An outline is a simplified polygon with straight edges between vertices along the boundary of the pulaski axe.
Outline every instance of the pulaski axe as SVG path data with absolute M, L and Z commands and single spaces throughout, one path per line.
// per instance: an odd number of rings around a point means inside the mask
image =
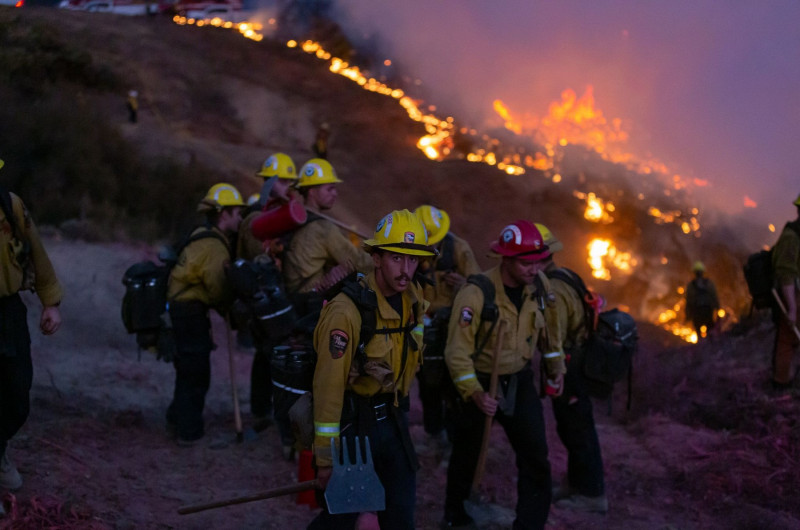
M 375 472 L 370 449 L 369 439 L 365 436 L 365 458 L 361 454 L 359 438 L 355 437 L 355 455 L 352 461 L 348 448 L 347 440 L 342 437 L 342 462 L 340 463 L 335 439 L 331 439 L 331 449 L 334 456 L 331 476 L 325 491 L 325 497 L 328 507 L 328 511 L 332 514 L 383 511 L 385 507 L 385 492 L 379 478 Z M 178 509 L 179 514 L 184 515 L 217 508 L 272 498 L 315 489 L 321 489 L 322 485 L 318 479 L 276 488 L 236 498 L 203 504 L 183 506 Z
M 776 289 L 773 287 L 772 292 L 773 296 L 779 307 L 783 315 L 788 319 L 788 314 L 787 310 L 780 297 Z M 800 332 L 794 322 L 789 322 L 790 325 L 796 337 L 800 340 Z

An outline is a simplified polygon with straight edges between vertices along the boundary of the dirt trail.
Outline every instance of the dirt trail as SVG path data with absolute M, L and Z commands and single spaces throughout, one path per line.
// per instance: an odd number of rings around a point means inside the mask
M 172 391 L 173 368 L 144 353 L 138 362 L 134 339 L 125 333 L 118 314 L 123 288 L 120 281 L 124 269 L 132 262 L 151 256 L 150 248 L 51 240 L 45 241 L 65 289 L 63 329 L 53 338 L 33 333 L 35 372 L 31 418 L 12 444 L 11 454 L 27 481 L 16 497 L 19 511 L 32 510 L 32 501 L 54 501 L 87 516 L 72 528 L 304 528 L 316 513 L 288 497 L 184 516 L 175 513 L 179 506 L 238 496 L 296 481 L 296 464 L 281 461 L 278 433 L 271 427 L 253 443 L 235 444 L 228 363 L 223 322 L 215 318 L 215 337 L 220 346 L 212 356 L 212 383 L 206 406 L 207 437 L 193 448 L 179 448 L 166 435 L 163 415 Z M 800 523 L 787 508 L 771 510 L 730 498 L 705 498 L 687 484 L 702 474 L 710 456 L 726 443 L 727 433 L 679 423 L 662 414 L 628 416 L 620 394 L 610 417 L 602 403 L 595 408 L 605 465 L 610 511 L 606 516 L 578 514 L 552 509 L 549 527 L 555 529 L 624 528 L 756 528 L 763 521 L 770 528 L 798 528 Z M 421 451 L 422 469 L 418 476 L 417 527 L 423 529 L 435 528 L 441 517 L 446 470 L 437 453 L 426 450 L 416 389 L 412 390 L 411 435 Z M 512 519 L 515 495 L 513 456 L 500 427 L 495 427 L 484 486 L 492 518 L 481 526 L 490 529 L 508 528 Z M 555 434 L 549 402 L 545 402 L 554 479 L 563 476 L 566 456 Z M 248 396 L 251 354 L 235 350 L 236 378 L 240 396 Z M 640 359 L 655 358 L 657 341 L 644 341 Z M 39 314 L 36 299 L 29 299 L 29 318 L 33 329 Z M 754 466 L 763 457 L 753 454 Z

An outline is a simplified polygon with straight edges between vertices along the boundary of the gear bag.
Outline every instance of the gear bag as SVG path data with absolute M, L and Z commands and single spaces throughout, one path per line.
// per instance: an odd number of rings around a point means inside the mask
M 581 353 L 583 358 L 581 365 L 583 373 L 587 381 L 587 389 L 590 395 L 597 398 L 606 399 L 610 398 L 615 383 L 628 376 L 628 405 L 630 409 L 632 376 L 632 359 L 638 347 L 638 329 L 635 321 L 631 315 L 616 308 L 601 312 L 597 310 L 597 297 L 585 285 L 583 281 L 575 272 L 563 267 L 546 272 L 548 278 L 564 281 L 577 292 L 582 301 L 584 311 L 587 333 Z
M 761 309 L 774 308 L 775 304 L 771 290 L 775 287 L 775 282 L 773 266 L 773 248 L 768 250 L 764 250 L 751 254 L 743 266 L 744 276 L 753 301 L 752 307 L 756 309 Z M 788 222 L 785 227 L 794 230 L 800 237 L 800 223 L 794 222 Z
M 447 340 L 449 323 L 452 312 L 452 307 L 444 307 L 436 311 L 431 320 L 425 327 L 423 338 L 423 360 L 420 372 L 420 384 L 428 386 L 452 385 L 452 381 L 446 364 L 444 354 Z M 480 351 L 485 345 L 499 317 L 499 310 L 495 301 L 496 294 L 494 285 L 488 277 L 482 274 L 474 274 L 467 277 L 467 282 L 480 288 L 484 297 L 484 302 L 480 313 L 481 328 L 485 322 L 492 323 L 489 331 L 480 339 L 480 329 L 475 341 L 475 352 Z
M 272 262 L 255 262 L 237 259 L 226 271 L 228 282 L 236 297 L 232 312 L 237 329 L 244 329 L 251 324 L 255 333 L 262 337 L 278 341 L 282 340 L 290 334 L 297 319 L 294 307 L 286 293 L 279 268 Z
M 188 236 L 177 245 L 164 248 L 158 255 L 163 264 L 159 265 L 149 260 L 139 262 L 130 266 L 123 275 L 122 282 L 126 289 L 121 305 L 121 318 L 128 334 L 136 334 L 137 345 L 139 349 L 156 349 L 158 358 L 171 363 L 175 347 L 167 301 L 167 291 L 170 274 L 176 263 L 179 255 L 192 242 L 207 238 L 217 238 L 227 246 L 228 244 L 224 237 L 218 233 L 209 229 L 192 236 Z

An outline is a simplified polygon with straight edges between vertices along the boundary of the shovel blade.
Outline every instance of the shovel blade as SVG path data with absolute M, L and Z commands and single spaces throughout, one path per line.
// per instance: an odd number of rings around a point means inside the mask
M 334 514 L 382 511 L 385 509 L 385 492 L 381 482 L 374 469 L 368 436 L 364 438 L 365 450 L 365 458 L 362 457 L 359 438 L 355 437 L 353 459 L 348 449 L 347 438 L 342 438 L 342 463 L 340 463 L 335 439 L 331 439 L 331 446 L 333 458 L 333 467 L 331 477 L 325 491 L 325 496 L 329 513 Z

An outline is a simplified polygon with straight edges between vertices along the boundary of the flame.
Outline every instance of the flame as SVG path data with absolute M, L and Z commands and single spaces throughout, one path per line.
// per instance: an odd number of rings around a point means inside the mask
M 179 25 L 194 25 L 201 27 L 208 25 L 219 28 L 228 29 L 235 29 L 239 31 L 241 35 L 248 39 L 260 42 L 263 38 L 262 29 L 263 31 L 263 24 L 256 22 L 247 22 L 235 23 L 216 17 L 209 19 L 202 19 L 198 20 L 177 15 L 173 16 L 173 22 Z
M 612 223 L 615 219 L 609 213 L 615 211 L 615 207 L 613 203 L 604 201 L 591 192 L 587 194 L 580 192 L 574 190 L 573 195 L 578 198 L 586 201 L 587 205 L 586 209 L 584 213 L 584 218 L 591 221 L 606 224 Z
M 775 225 L 771 223 L 768 226 L 769 231 L 774 233 L 776 230 Z
M 592 276 L 598 279 L 609 281 L 611 278 L 611 271 L 608 267 L 613 267 L 619 271 L 630 274 L 638 263 L 631 253 L 619 251 L 609 239 L 595 238 L 587 245 L 589 257 L 587 260 L 592 270 Z
M 747 196 L 744 196 L 744 207 L 749 208 L 756 208 L 758 204 Z

